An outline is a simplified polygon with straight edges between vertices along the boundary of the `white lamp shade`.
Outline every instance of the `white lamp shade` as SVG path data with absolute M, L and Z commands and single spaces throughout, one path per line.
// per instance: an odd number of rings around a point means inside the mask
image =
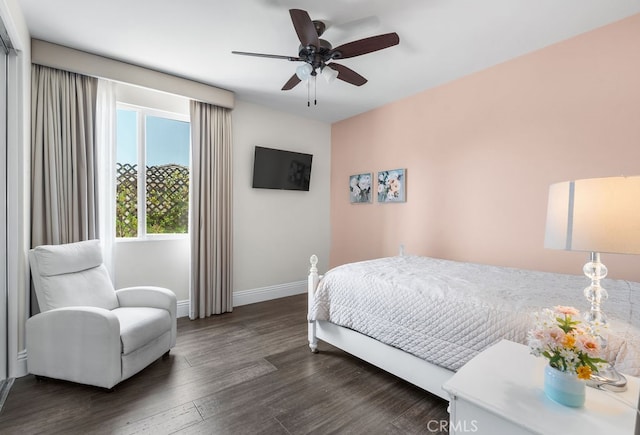
M 298 66 L 296 70 L 296 74 L 299 79 L 303 81 L 308 79 L 313 71 L 313 67 L 307 63 L 303 63 L 302 65 Z
M 337 77 L 339 73 L 339 72 L 333 69 L 327 65 L 322 69 L 322 73 L 321 74 L 325 79 L 328 83 L 332 83 Z
M 550 186 L 549 192 L 545 238 L 545 248 L 605 253 L 640 254 L 640 175 L 631 177 L 614 177 L 587 179 L 557 183 Z

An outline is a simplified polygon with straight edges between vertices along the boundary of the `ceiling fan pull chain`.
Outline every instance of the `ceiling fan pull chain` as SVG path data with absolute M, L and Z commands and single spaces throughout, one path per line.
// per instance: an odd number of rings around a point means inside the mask
M 317 75 L 316 75 L 312 78 L 314 78 L 314 106 L 317 105 Z
M 310 80 L 307 80 L 307 91 L 308 97 L 307 106 L 310 107 Z

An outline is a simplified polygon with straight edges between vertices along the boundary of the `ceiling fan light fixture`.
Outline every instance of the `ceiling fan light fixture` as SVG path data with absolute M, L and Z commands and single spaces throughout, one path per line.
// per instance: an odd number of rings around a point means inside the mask
M 303 63 L 302 65 L 298 66 L 296 70 L 296 74 L 299 79 L 303 81 L 308 79 L 313 71 L 313 70 L 312 66 L 307 63 Z
M 324 66 L 322 70 L 321 74 L 326 81 L 328 83 L 332 83 L 337 77 L 339 73 L 339 72 L 335 70 L 328 66 Z
M 355 86 L 361 86 L 367 83 L 367 79 L 351 69 L 339 63 L 334 63 L 333 60 L 352 58 L 385 49 L 399 44 L 399 36 L 395 32 L 377 35 L 349 42 L 334 48 L 330 42 L 320 38 L 327 26 L 321 21 L 312 21 L 307 11 L 299 9 L 290 9 L 289 13 L 299 42 L 298 51 L 298 56 L 290 56 L 247 52 L 233 51 L 234 54 L 259 57 L 280 59 L 302 63 L 284 85 L 281 90 L 287 91 L 293 88 L 303 81 L 307 82 L 308 93 L 310 88 L 310 78 L 314 77 L 314 94 L 317 76 L 322 75 L 329 84 L 337 79 Z

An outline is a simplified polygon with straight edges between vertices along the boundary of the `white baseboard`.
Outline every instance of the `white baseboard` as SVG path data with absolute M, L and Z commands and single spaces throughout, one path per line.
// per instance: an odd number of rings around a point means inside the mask
M 237 291 L 233 293 L 233 307 L 245 305 L 295 295 L 305 293 L 307 292 L 307 280 L 295 282 L 259 288 Z
M 266 287 L 237 291 L 233 293 L 233 307 L 240 306 L 300 294 L 307 292 L 307 281 L 294 282 Z M 177 317 L 189 317 L 189 300 L 182 300 L 177 302 Z
M 16 366 L 12 377 L 20 377 L 28 375 L 27 360 L 27 350 L 25 349 L 18 353 L 17 357 Z
M 183 300 L 181 301 L 177 301 L 177 312 L 176 314 L 178 318 L 183 317 L 188 317 L 189 315 L 189 310 L 190 304 L 189 300 Z

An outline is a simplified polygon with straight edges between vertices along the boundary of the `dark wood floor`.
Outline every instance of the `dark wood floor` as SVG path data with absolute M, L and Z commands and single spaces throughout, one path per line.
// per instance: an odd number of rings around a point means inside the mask
M 0 415 L 0 434 L 60 433 L 65 434 L 108 433 L 125 434 L 298 434 L 315 433 L 420 434 L 437 433 L 441 421 L 447 421 L 446 402 L 324 343 L 320 343 L 320 354 L 310 354 L 306 339 L 306 294 L 272 301 L 238 307 L 231 313 L 195 321 L 179 318 L 177 343 L 169 358 L 157 361 L 138 374 L 116 386 L 113 392 L 56 380 L 37 381 L 32 375 L 16 379 Z

